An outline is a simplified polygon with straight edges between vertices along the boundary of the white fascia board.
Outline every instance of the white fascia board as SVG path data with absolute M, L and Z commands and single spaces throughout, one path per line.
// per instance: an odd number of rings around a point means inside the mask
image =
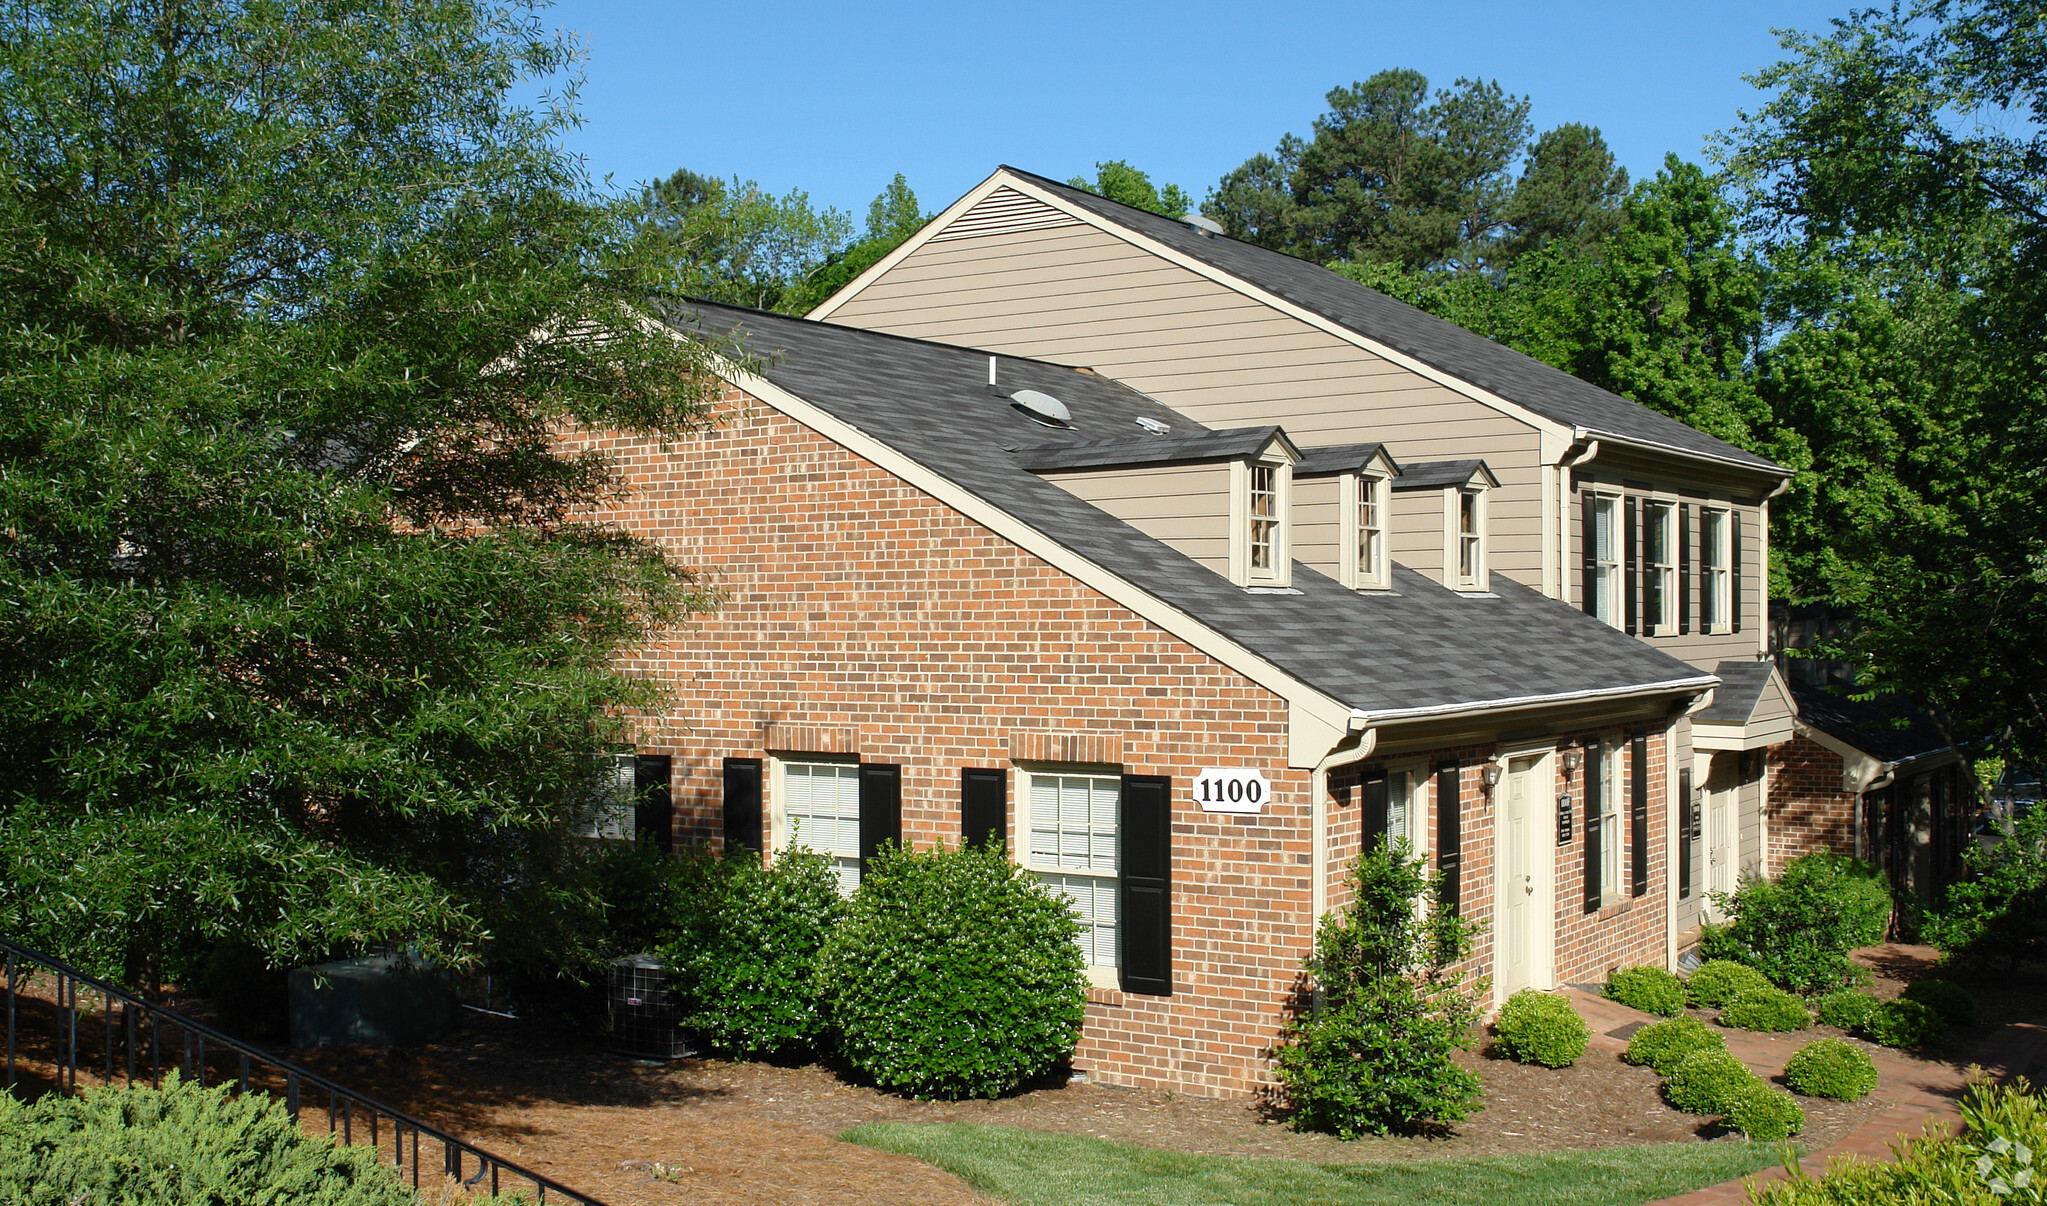
M 1795 735 L 1794 723 L 1789 717 L 1767 725 L 1718 724 L 1693 720 L 1693 743 L 1696 748 L 1718 751 L 1745 751 L 1771 747 L 1789 740 Z
M 1483 713 L 1505 712 L 1592 702 L 1616 702 L 1662 695 L 1704 691 L 1719 685 L 1721 680 L 1711 674 L 1695 677 L 1622 687 L 1486 700 L 1409 709 L 1353 710 L 1351 717 L 1353 727 L 1378 727 L 1391 724 L 1447 719 Z
M 1334 734 L 1304 762 L 1311 767 L 1351 730 L 1352 709 L 1178 609 L 1055 540 L 892 447 L 765 379 L 731 369 L 724 378 L 765 404 L 890 473 L 1233 670 L 1285 700 L 1290 707 L 1290 733 L 1300 733 L 1310 747 L 1325 734 Z M 1299 766 L 1307 751 L 1291 749 L 1290 765 Z
M 889 253 L 803 317 L 810 320 L 822 321 L 907 257 L 949 226 L 951 222 L 971 209 L 989 194 L 1003 186 L 1006 173 L 999 170 L 932 219 Z M 1068 207 L 1058 206 L 1063 212 Z

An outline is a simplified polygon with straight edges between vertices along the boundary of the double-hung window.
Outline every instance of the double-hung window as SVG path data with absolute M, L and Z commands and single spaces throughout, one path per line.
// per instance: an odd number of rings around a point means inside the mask
M 1088 967 L 1114 969 L 1118 964 L 1118 867 L 1120 776 L 1079 771 L 1030 771 L 1027 797 L 1030 816 L 1029 868 L 1043 883 L 1067 897 L 1084 929 L 1077 938 Z
M 1701 536 L 1700 559 L 1701 570 L 1700 599 L 1701 622 L 1704 631 L 1711 633 L 1725 631 L 1730 623 L 1731 605 L 1731 576 L 1729 570 L 1729 512 L 1723 509 L 1709 508 L 1701 511 Z
M 1457 561 L 1459 586 L 1474 587 L 1480 585 L 1484 577 L 1482 534 L 1483 520 L 1482 512 L 1483 502 L 1480 491 L 1467 489 L 1459 492 L 1457 498 Z
M 1278 495 L 1278 469 L 1274 466 L 1254 463 L 1250 468 L 1250 477 L 1248 547 L 1250 572 L 1255 577 L 1271 577 L 1275 574 L 1276 532 L 1279 516 Z
M 1591 545 L 1593 613 L 1599 620 L 1619 628 L 1621 622 L 1619 598 L 1622 573 L 1619 523 L 1620 499 L 1602 495 L 1594 497 L 1591 508 L 1592 530 L 1583 536 Z
M 1365 475 L 1358 478 L 1357 487 L 1356 533 L 1357 537 L 1355 572 L 1359 586 L 1380 586 L 1386 583 L 1385 560 L 1385 493 L 1387 486 L 1385 478 Z
M 1622 891 L 1622 862 L 1623 840 L 1620 835 L 1621 801 L 1620 747 L 1602 741 L 1597 748 L 1596 768 L 1600 777 L 1599 812 L 1596 822 L 1600 827 L 1600 868 L 1601 899 L 1609 903 L 1620 899 Z
M 1644 504 L 1645 534 L 1644 626 L 1646 632 L 1675 631 L 1678 596 L 1677 566 L 1676 509 L 1672 504 L 1649 502 Z
M 778 849 L 799 845 L 828 858 L 837 877 L 841 894 L 850 897 L 858 886 L 860 874 L 860 819 L 859 764 L 850 762 L 815 763 L 786 762 L 781 765 L 782 827 Z

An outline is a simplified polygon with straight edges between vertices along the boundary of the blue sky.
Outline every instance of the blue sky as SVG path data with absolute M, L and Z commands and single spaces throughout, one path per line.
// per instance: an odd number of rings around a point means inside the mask
M 756 179 L 777 193 L 800 185 L 814 200 L 864 216 L 868 201 L 900 170 L 928 212 L 943 207 L 1004 162 L 1061 178 L 1088 171 L 1097 160 L 1121 158 L 1200 199 L 1222 174 L 1292 131 L 1306 134 L 1329 89 L 1387 67 L 1414 66 L 1440 86 L 1464 75 L 1490 79 L 1532 99 L 1536 129 L 1576 120 L 1599 126 L 1632 177 L 1654 172 L 1667 150 L 1699 159 L 1706 139 L 1760 97 L 1742 78 L 1779 57 L 1773 28 L 1823 29 L 1849 2 L 1614 3 L 1092 4 L 1067 3 L 862 5 L 783 2 L 690 6 L 641 0 L 562 0 L 543 18 L 586 38 L 585 126 L 569 138 L 597 176 L 628 186 L 686 166 L 703 173 Z

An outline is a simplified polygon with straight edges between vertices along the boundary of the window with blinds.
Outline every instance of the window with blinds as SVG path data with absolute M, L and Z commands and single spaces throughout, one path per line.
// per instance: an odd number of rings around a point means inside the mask
M 1078 939 L 1089 966 L 1117 966 L 1119 776 L 1109 775 L 1030 773 L 1028 796 L 1030 815 L 1030 868 L 1045 884 L 1067 896 L 1084 928 Z
M 784 848 L 800 845 L 829 858 L 838 877 L 841 894 L 850 898 L 859 883 L 861 857 L 860 824 L 860 765 L 853 763 L 789 763 L 783 765 Z

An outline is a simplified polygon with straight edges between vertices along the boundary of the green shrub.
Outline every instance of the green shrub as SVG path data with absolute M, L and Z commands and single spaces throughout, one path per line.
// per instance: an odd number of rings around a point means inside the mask
M 1701 952 L 1708 958 L 1725 958 L 1752 966 L 1779 987 L 1799 992 L 1823 992 L 1850 982 L 1855 972 L 1848 952 L 1882 940 L 1892 906 L 1887 885 L 1878 869 L 1846 856 L 1817 851 L 1789 861 L 1777 881 L 1746 877 L 1733 894 L 1713 893 L 1716 903 L 1731 915 L 1727 926 L 1710 928 L 1702 937 Z
M 1694 1007 L 1721 1008 L 1745 991 L 1771 987 L 1770 981 L 1758 971 L 1744 964 L 1724 959 L 1712 959 L 1706 961 L 1686 979 L 1688 1002 Z
M 1949 1027 L 1962 1027 L 1973 1025 L 1976 1017 L 1976 1004 L 1972 995 L 1955 983 L 1944 979 L 1928 979 L 1912 983 L 1903 994 L 1904 999 L 1916 1001 L 1933 1009 Z
M 2006 960 L 2014 968 L 2022 954 L 2047 945 L 2047 808 L 2035 807 L 2022 817 L 2000 824 L 2001 840 L 1987 848 L 1971 841 L 1961 855 L 1967 874 L 1947 889 L 1940 901 L 1922 920 L 1922 937 L 1951 959 L 1964 964 Z
M 1761 1081 L 1737 1058 L 1724 1050 L 1698 1051 L 1684 1059 L 1668 1077 L 1664 1090 L 1673 1106 L 1686 1112 L 1698 1114 L 1724 1114 L 1740 1094 Z
M 1685 985 L 1676 975 L 1662 968 L 1645 966 L 1613 970 L 1603 992 L 1605 996 L 1631 1008 L 1664 1017 L 1673 1017 L 1682 1012 L 1686 998 Z
M 1770 1142 L 1782 1141 L 1801 1132 L 1805 1123 L 1804 1111 L 1791 1095 L 1757 1080 L 1736 1095 L 1725 1111 L 1725 1125 L 1753 1141 Z
M 2047 1152 L 2047 1110 L 2023 1077 L 2008 1088 L 1982 1082 L 1970 1085 L 1961 1103 L 1962 1133 L 1953 1135 L 1931 1130 L 1893 1146 L 1894 1160 L 1884 1163 L 1856 1160 L 1833 1162 L 1823 1177 L 1814 1178 L 1793 1170 L 1786 1179 L 1758 1185 L 1750 1192 L 1753 1206 L 1890 1206 L 1894 1203 L 2040 1203 L 2043 1199 L 2038 1153 Z
M 187 1203 L 290 1203 L 311 1206 L 414 1206 L 415 1197 L 368 1147 L 338 1145 L 324 1135 L 310 1137 L 275 1099 L 259 1093 L 231 1097 L 228 1084 L 206 1090 L 171 1073 L 162 1087 L 100 1088 L 72 1098 L 50 1093 L 27 1105 L 0 1091 L 0 1201 L 28 1206 L 69 1206 L 76 1203 L 120 1202 L 135 1206 L 183 1206 Z
M 1476 924 L 1446 909 L 1417 907 L 1436 898 L 1441 880 L 1400 841 L 1380 844 L 1354 862 L 1352 906 L 1323 918 L 1305 971 L 1323 993 L 1322 1009 L 1297 1017 L 1279 1046 L 1276 1074 L 1286 1093 L 1292 1125 L 1352 1138 L 1361 1134 L 1414 1130 L 1466 1118 L 1479 1106 L 1482 1089 L 1478 1076 L 1453 1062 L 1454 1052 L 1470 1046 L 1484 983 L 1470 984 L 1456 966 L 1470 955 Z
M 1793 1091 L 1806 1096 L 1825 1097 L 1843 1101 L 1856 1101 L 1868 1095 L 1876 1087 L 1878 1075 L 1872 1059 L 1865 1052 L 1838 1038 L 1824 1038 L 1801 1047 L 1787 1062 L 1784 1073 L 1786 1082 Z
M 1590 1033 L 1590 1029 L 1565 998 L 1531 989 L 1524 989 L 1514 993 L 1503 1006 L 1495 1025 L 1495 1045 L 1501 1053 L 1520 1062 L 1558 1068 L 1569 1066 L 1584 1054 Z
M 1882 1045 L 1899 1048 L 1924 1046 L 1940 1040 L 1947 1026 L 1938 1013 L 1929 1006 L 1916 1001 L 1897 999 L 1881 1003 L 1868 1017 L 1861 1028 L 1863 1036 Z
M 1084 963 L 1075 939 L 1079 925 L 1067 900 L 1029 875 L 1020 874 L 1000 850 L 984 847 L 915 852 L 889 847 L 870 859 L 848 915 L 830 934 L 818 959 L 817 978 L 825 1014 L 849 1063 L 886 1090 L 947 1099 L 996 1096 L 1049 1071 L 1072 1052 L 1087 1002 Z
M 1803 1000 L 1798 997 L 1774 988 L 1765 987 L 1742 993 L 1726 1006 L 1718 1016 L 1718 1021 L 1725 1026 L 1761 1032 L 1784 1032 L 1803 1029 L 1810 1025 L 1811 1017 Z
M 1820 997 L 1817 1002 L 1817 1013 L 1819 1022 L 1847 1031 L 1858 1030 L 1880 1003 L 1879 999 L 1870 993 L 1853 989 L 1840 989 Z
M 743 848 L 728 857 L 697 854 L 685 859 L 688 898 L 672 938 L 658 951 L 672 968 L 683 1026 L 712 1047 L 743 1056 L 778 1056 L 816 1047 L 824 1029 L 815 984 L 817 961 L 826 939 L 847 912 L 831 862 L 800 846 L 778 852 L 770 865 Z
M 1700 1051 L 1725 1050 L 1725 1037 L 1695 1017 L 1683 1016 L 1641 1027 L 1631 1038 L 1623 1059 L 1630 1064 L 1650 1066 L 1661 1075 L 1668 1076 L 1689 1056 Z

